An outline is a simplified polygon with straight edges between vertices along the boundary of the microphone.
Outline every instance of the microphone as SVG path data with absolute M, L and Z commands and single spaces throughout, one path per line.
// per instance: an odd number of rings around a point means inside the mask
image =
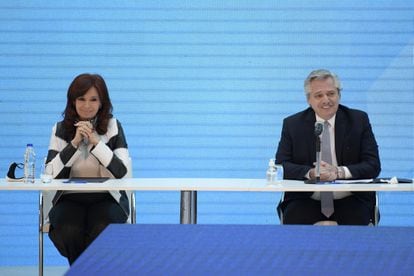
M 316 180 L 315 178 L 315 183 L 318 183 L 320 180 L 320 171 L 321 151 L 321 144 L 320 137 L 319 137 L 323 131 L 324 127 L 324 124 L 321 122 L 315 122 L 315 127 L 314 132 L 316 139 L 316 161 L 315 174 Z
M 315 122 L 314 134 L 315 136 L 319 136 L 323 131 L 324 126 L 322 122 L 317 122 L 319 121 Z
M 95 117 L 93 118 L 88 120 L 92 126 L 92 129 L 95 129 L 97 122 L 97 117 Z M 87 137 L 83 137 L 83 142 L 86 146 L 89 142 L 89 141 Z
M 95 117 L 89 120 L 89 121 L 92 126 L 92 129 L 95 129 L 97 121 L 97 117 Z M 89 141 L 87 137 L 84 137 L 83 140 L 84 143 L 87 144 L 89 143 Z
M 320 180 L 320 171 L 321 151 L 321 145 L 320 136 L 323 131 L 324 126 L 322 122 L 320 122 L 316 121 L 314 127 L 314 133 L 316 140 L 315 139 L 316 145 L 315 143 L 316 151 L 316 158 L 315 175 L 315 179 L 304 180 L 306 184 L 316 184 L 321 181 Z

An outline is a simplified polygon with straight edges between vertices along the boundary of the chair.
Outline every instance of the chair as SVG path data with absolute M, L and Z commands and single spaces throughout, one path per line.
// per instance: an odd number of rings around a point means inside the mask
M 374 210 L 374 221 L 367 225 L 370 226 L 377 226 L 379 222 L 379 205 L 378 194 L 376 194 L 376 200 Z M 315 223 L 314 225 L 316 225 L 333 226 L 338 225 L 336 221 L 326 220 L 324 221 L 320 221 Z M 283 214 L 281 210 L 276 209 L 276 213 L 277 212 L 280 219 L 280 224 L 283 225 Z M 283 191 L 280 202 L 284 201 L 284 198 L 285 194 Z
M 47 213 L 50 209 L 52 202 L 52 193 L 49 193 L 40 191 L 39 196 L 39 257 L 38 261 L 39 263 L 39 275 L 43 276 L 44 265 L 43 260 L 43 251 L 44 247 L 43 240 L 43 234 L 49 232 L 50 224 L 48 218 L 48 213 Z M 126 223 L 135 224 L 136 222 L 135 196 L 134 191 L 126 191 L 127 196 L 130 204 L 130 213 Z M 128 172 L 125 178 L 132 178 L 132 163 L 131 158 L 128 167 Z

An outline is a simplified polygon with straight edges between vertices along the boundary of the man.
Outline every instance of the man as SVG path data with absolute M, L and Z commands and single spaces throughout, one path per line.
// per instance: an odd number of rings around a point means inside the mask
M 315 122 L 325 123 L 324 134 L 328 142 L 322 141 L 321 147 L 322 159 L 320 165 L 320 181 L 332 181 L 338 179 L 367 179 L 377 177 L 381 171 L 377 143 L 371 128 L 368 116 L 365 112 L 349 108 L 339 104 L 341 96 L 341 86 L 338 77 L 329 71 L 321 69 L 312 71 L 306 79 L 304 84 L 307 101 L 310 107 L 303 111 L 295 114 L 284 119 L 282 128 L 281 137 L 276 155 L 276 163 L 282 164 L 284 168 L 284 179 L 290 179 L 303 180 L 316 178 L 316 147 Z M 367 225 L 374 220 L 375 192 L 330 192 L 324 193 L 314 192 L 286 192 L 283 201 L 278 205 L 278 210 L 282 211 L 284 224 L 313 224 L 319 221 L 332 220 L 339 224 L 352 225 Z M 331 204 L 331 212 L 324 212 L 325 206 Z M 330 200 L 326 199 L 326 195 L 330 195 Z

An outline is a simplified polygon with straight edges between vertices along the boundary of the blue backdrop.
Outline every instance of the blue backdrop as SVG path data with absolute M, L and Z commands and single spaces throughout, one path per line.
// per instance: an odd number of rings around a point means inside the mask
M 22 161 L 26 143 L 34 143 L 39 162 L 46 155 L 52 125 L 61 118 L 68 85 L 77 74 L 85 72 L 99 73 L 107 80 L 116 117 L 123 123 L 132 157 L 135 177 L 214 177 L 263 178 L 269 158 L 274 157 L 280 134 L 282 118 L 307 107 L 303 89 L 303 80 L 312 69 L 328 68 L 340 75 L 343 83 L 342 104 L 368 111 L 379 146 L 382 165 L 382 176 L 414 177 L 414 88 L 413 25 L 414 3 L 410 1 L 252 1 L 109 1 L 58 0 L 54 1 L 12 1 L 0 3 L 0 173 L 4 176 L 11 161 Z M 35 265 L 37 261 L 37 192 L 0 192 L 0 265 Z M 277 193 L 199 193 L 199 223 L 226 223 L 279 224 L 274 208 L 281 195 Z M 179 223 L 179 193 L 171 193 L 138 192 L 137 197 L 137 223 Z M 410 193 L 380 193 L 381 225 L 414 225 L 414 196 Z M 67 264 L 47 240 L 46 245 L 46 265 Z

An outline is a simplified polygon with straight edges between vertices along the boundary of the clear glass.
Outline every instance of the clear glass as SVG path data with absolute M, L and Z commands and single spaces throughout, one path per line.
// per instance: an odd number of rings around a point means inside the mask
M 283 181 L 284 174 L 283 167 L 281 164 L 276 164 L 275 167 L 276 172 L 275 173 L 274 182 L 279 183 Z
M 266 172 L 266 178 L 268 183 L 270 183 L 274 182 L 276 174 L 276 170 L 274 164 L 273 166 L 269 166 L 269 167 Z
M 46 157 L 43 163 L 42 162 L 41 173 L 40 178 L 43 183 L 50 183 L 52 181 L 53 175 L 52 168 L 51 164 L 46 164 Z
M 269 167 L 266 172 L 266 177 L 267 181 L 270 185 L 280 183 L 283 181 L 284 174 L 283 170 L 283 166 L 279 164 L 277 164 L 275 165 L 269 166 Z

